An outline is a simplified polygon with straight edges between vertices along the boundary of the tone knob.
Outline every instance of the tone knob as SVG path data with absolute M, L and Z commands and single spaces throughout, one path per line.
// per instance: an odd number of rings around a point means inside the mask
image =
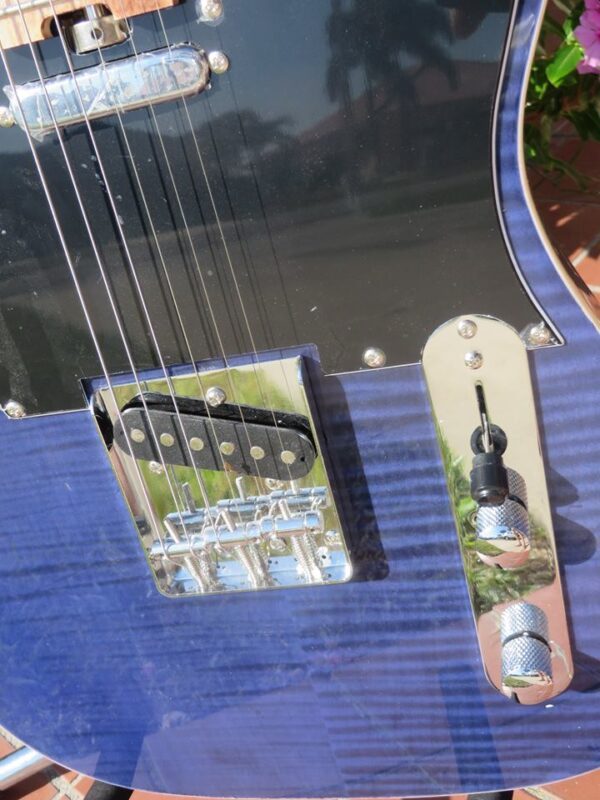
M 508 694 L 515 695 L 519 702 L 527 704 L 539 702 L 552 694 L 552 675 L 551 650 L 548 641 L 548 623 L 546 615 L 541 608 L 526 602 L 516 602 L 505 609 L 501 615 L 500 632 L 502 647 L 502 684 Z

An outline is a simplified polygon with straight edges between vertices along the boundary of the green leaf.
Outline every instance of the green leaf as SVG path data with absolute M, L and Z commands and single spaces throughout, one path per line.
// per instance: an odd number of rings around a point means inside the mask
M 583 50 L 580 44 L 576 42 L 571 44 L 564 44 L 560 47 L 551 61 L 546 68 L 546 74 L 549 81 L 556 87 L 560 86 L 566 77 L 575 70 L 580 61 L 583 56 Z

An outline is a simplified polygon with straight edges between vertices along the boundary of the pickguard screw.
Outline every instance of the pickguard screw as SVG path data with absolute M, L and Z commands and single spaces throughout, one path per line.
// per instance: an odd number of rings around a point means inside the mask
M 155 461 L 151 461 L 150 463 L 149 461 L 149 470 L 154 474 L 158 475 L 163 474 L 164 470 L 164 469 L 161 463 Z
M 387 359 L 384 351 L 376 347 L 369 347 L 364 352 L 362 357 L 365 365 L 372 368 L 377 368 L 385 366 Z
M 476 323 L 472 320 L 468 319 L 462 319 L 458 322 L 457 329 L 459 334 L 462 338 L 466 339 L 470 339 L 474 337 L 477 332 L 477 327 Z
M 465 365 L 471 369 L 479 369 L 483 364 L 483 357 L 481 353 L 476 351 L 471 351 L 465 354 L 464 361 Z
M 0 107 L 0 127 L 9 128 L 15 125 L 16 121 L 14 115 L 9 107 L 3 106 L 5 107 Z
M 223 17 L 224 11 L 222 0 L 200 0 L 199 7 L 201 20 L 207 22 L 217 22 Z
M 145 439 L 145 435 L 142 430 L 137 428 L 133 428 L 130 432 L 130 437 L 134 442 L 139 443 L 143 442 Z
M 541 346 L 548 344 L 551 340 L 551 333 L 543 321 L 538 323 L 530 328 L 527 335 L 527 339 L 529 344 Z
M 5 413 L 11 418 L 18 419 L 26 417 L 26 411 L 23 405 L 17 401 L 10 400 L 5 404 L 4 409 Z
M 212 72 L 216 74 L 223 74 L 229 69 L 230 63 L 228 56 L 221 51 L 212 51 L 208 53 L 208 60 Z
M 205 398 L 207 403 L 212 406 L 216 407 L 224 403 L 226 399 L 226 393 L 221 387 L 215 386 L 210 388 L 206 391 Z

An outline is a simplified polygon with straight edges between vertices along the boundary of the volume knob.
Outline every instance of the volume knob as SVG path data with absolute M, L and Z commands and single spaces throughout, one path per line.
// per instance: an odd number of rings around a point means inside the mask
M 521 476 L 515 470 L 507 469 L 509 495 L 501 505 L 483 505 L 479 507 L 476 517 L 476 539 L 475 548 L 481 560 L 488 565 L 511 569 L 521 566 L 528 559 L 530 548 L 530 531 L 529 520 L 526 506 L 527 498 L 525 483 Z

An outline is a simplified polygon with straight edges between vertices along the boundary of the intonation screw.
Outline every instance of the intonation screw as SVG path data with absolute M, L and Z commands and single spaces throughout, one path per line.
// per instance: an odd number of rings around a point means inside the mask
M 362 357 L 365 365 L 372 368 L 377 368 L 385 366 L 387 360 L 384 351 L 376 347 L 369 347 L 364 352 Z
M 527 334 L 527 340 L 529 344 L 539 346 L 547 345 L 551 340 L 551 333 L 543 321 L 541 321 L 530 328 Z
M 222 18 L 224 11 L 222 0 L 200 0 L 200 20 L 207 22 L 217 22 Z
M 477 332 L 477 327 L 476 323 L 472 320 L 468 319 L 461 319 L 457 325 L 457 329 L 460 336 L 465 339 L 470 339 L 474 337 Z
M 16 121 L 14 115 L 9 107 L 3 106 L 5 107 L 0 107 L 0 127 L 5 128 L 9 128 L 15 125 Z
M 471 369 L 479 369 L 483 364 L 483 357 L 481 353 L 476 351 L 470 351 L 465 354 L 464 358 L 464 362 L 467 367 Z
M 208 60 L 212 72 L 216 74 L 223 74 L 229 69 L 230 63 L 228 56 L 221 51 L 212 51 L 208 53 Z
M 11 418 L 18 419 L 26 417 L 26 411 L 23 405 L 17 401 L 10 400 L 5 404 L 4 409 L 5 413 Z
M 221 387 L 215 386 L 206 390 L 205 397 L 206 401 L 210 406 L 216 407 L 224 403 L 226 399 L 226 395 L 224 390 Z

